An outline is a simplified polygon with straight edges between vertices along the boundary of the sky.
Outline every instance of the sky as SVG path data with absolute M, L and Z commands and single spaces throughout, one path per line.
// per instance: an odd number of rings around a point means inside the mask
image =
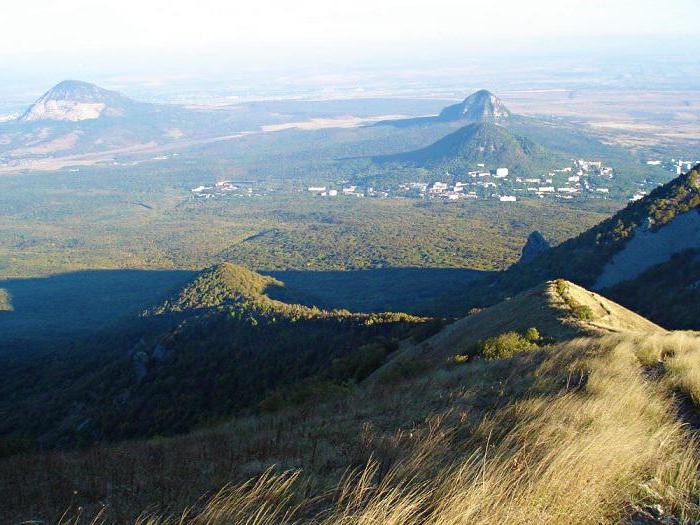
M 248 1 L 226 0 L 3 0 L 3 27 L 0 33 L 0 57 L 9 60 L 41 56 L 84 57 L 102 54 L 115 57 L 154 52 L 185 53 L 215 51 L 255 57 L 289 56 L 301 51 L 318 52 L 323 48 L 351 51 L 360 54 L 391 53 L 398 45 L 411 49 L 448 47 L 452 44 L 481 42 L 505 49 L 517 42 L 550 42 L 558 40 L 572 47 L 576 39 L 590 42 L 602 38 L 684 36 L 691 35 L 700 16 L 700 0 L 434 0 L 294 0 L 284 1 L 262 0 Z
M 197 82 L 198 87 L 216 79 L 257 88 L 262 80 L 294 74 L 318 79 L 356 76 L 366 82 L 368 70 L 386 73 L 387 78 L 401 80 L 395 72 L 415 70 L 430 74 L 437 69 L 470 66 L 463 71 L 482 71 L 493 56 L 502 73 L 525 57 L 533 64 L 564 54 L 576 66 L 586 63 L 575 58 L 596 56 L 630 65 L 626 55 L 674 57 L 682 55 L 693 64 L 700 49 L 700 40 L 694 34 L 700 15 L 700 0 L 254 0 L 2 0 L 2 27 L 0 41 L 0 104 L 21 105 L 61 78 L 81 78 L 142 96 L 138 91 L 130 91 L 129 84 L 163 84 L 168 81 Z

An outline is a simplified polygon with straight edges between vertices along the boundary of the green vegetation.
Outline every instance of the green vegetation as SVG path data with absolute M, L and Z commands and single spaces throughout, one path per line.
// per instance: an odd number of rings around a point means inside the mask
M 476 349 L 477 354 L 487 359 L 502 359 L 509 358 L 517 353 L 531 351 L 538 349 L 537 341 L 540 339 L 539 332 L 534 327 L 527 330 L 524 336 L 516 332 L 507 332 L 487 339 L 478 343 Z
M 557 243 L 606 217 L 615 205 L 603 202 L 582 210 L 577 206 L 528 201 L 513 209 L 493 203 L 426 204 L 408 200 L 352 199 L 325 200 L 302 194 L 282 194 L 268 197 L 194 202 L 186 189 L 213 176 L 190 164 L 173 175 L 137 166 L 127 173 L 97 167 L 87 176 L 63 173 L 0 178 L 0 287 L 11 295 L 14 312 L 0 311 L 0 347 L 22 353 L 39 347 L 50 350 L 52 345 L 93 333 L 111 320 L 156 303 L 161 297 L 182 284 L 193 271 L 229 260 L 257 270 L 269 271 L 297 291 L 295 301 L 329 310 L 346 308 L 355 311 L 406 311 L 421 315 L 460 315 L 464 301 L 442 301 L 484 274 L 481 270 L 503 269 L 516 260 L 527 235 L 536 228 Z M 130 202 L 148 202 L 150 209 L 134 205 Z M 285 290 L 272 287 L 272 298 Z
M 396 338 L 410 337 L 412 329 L 426 320 L 402 313 L 352 313 L 346 310 L 325 310 L 270 298 L 269 292 L 293 302 L 294 293 L 274 278 L 263 276 L 227 262 L 204 271 L 168 299 L 138 316 L 128 317 L 84 341 L 75 343 L 69 353 L 56 358 L 50 355 L 3 369 L 0 409 L 0 434 L 22 433 L 43 446 L 85 445 L 98 440 L 177 434 L 259 408 L 267 410 L 351 386 L 378 368 L 396 347 Z M 31 385 L 24 380 L 28 374 L 35 374 Z
M 457 354 L 449 358 L 447 362 L 447 366 L 455 366 L 467 363 L 475 357 L 482 357 L 486 359 L 505 359 L 510 358 L 521 352 L 526 352 L 537 350 L 545 341 L 540 334 L 537 328 L 531 327 L 523 334 L 513 331 L 506 332 L 477 342 L 473 350 L 466 354 Z
M 594 313 L 590 306 L 579 304 L 572 296 L 569 292 L 569 283 L 562 279 L 555 279 L 555 287 L 558 294 L 570 310 L 574 318 L 583 321 L 588 321 L 594 319 Z
M 545 169 L 563 159 L 567 140 L 595 152 L 602 144 L 565 134 L 552 150 L 501 127 L 436 125 L 407 130 L 368 128 L 259 136 L 197 148 L 165 163 L 140 163 L 125 169 L 107 167 L 0 180 L 0 345 L 22 351 L 42 337 L 46 352 L 32 356 L 4 353 L 0 386 L 0 522 L 191 524 L 268 523 L 427 525 L 513 523 L 632 523 L 660 505 L 663 523 L 700 520 L 697 444 L 687 430 L 700 399 L 696 334 L 666 334 L 652 324 L 562 280 L 546 283 L 460 321 L 401 313 L 454 316 L 486 300 L 560 275 L 588 281 L 648 217 L 654 229 L 698 206 L 698 175 L 694 172 L 658 190 L 591 230 L 497 277 L 490 273 L 513 264 L 528 233 L 538 229 L 557 244 L 608 215 L 618 204 L 609 202 L 568 204 L 523 200 L 515 208 L 492 202 L 449 203 L 392 199 L 320 199 L 303 192 L 305 183 L 337 184 L 339 180 L 424 180 L 447 168 L 461 170 L 478 161 L 505 163 L 516 173 Z M 271 195 L 246 198 L 193 199 L 188 188 L 219 178 L 253 178 Z M 371 156 L 413 149 L 426 168 L 372 164 Z M 582 337 L 592 317 L 610 318 L 611 331 L 648 329 L 643 335 Z M 697 254 L 687 253 L 677 271 L 696 272 Z M 169 268 L 171 272 L 145 272 L 124 280 L 126 268 Z M 113 270 L 57 275 L 53 273 L 106 267 Z M 683 284 L 694 294 L 697 280 L 684 275 Z M 668 304 L 672 292 L 658 294 Z M 32 334 L 43 323 L 49 331 Z
M 442 173 L 446 170 L 455 172 L 473 170 L 481 163 L 491 167 L 498 166 L 508 166 L 513 173 L 519 175 L 537 175 L 567 163 L 566 157 L 557 153 L 548 151 L 542 146 L 522 136 L 516 135 L 504 127 L 488 123 L 472 123 L 442 138 L 430 146 L 411 152 L 374 158 L 376 162 L 415 166 L 438 171 Z
M 577 319 L 585 321 L 592 320 L 594 316 L 592 310 L 590 306 L 584 305 L 577 305 L 571 308 L 574 315 Z

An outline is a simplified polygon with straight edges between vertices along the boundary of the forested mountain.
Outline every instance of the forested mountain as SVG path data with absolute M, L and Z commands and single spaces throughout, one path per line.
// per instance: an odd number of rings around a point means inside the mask
M 469 124 L 444 137 L 433 144 L 421 149 L 399 154 L 375 157 L 374 161 L 383 164 L 388 163 L 413 166 L 430 169 L 439 168 L 461 170 L 478 170 L 480 165 L 492 168 L 501 166 L 507 167 L 515 173 L 524 174 L 552 168 L 563 161 L 563 157 L 524 137 L 513 133 L 506 128 L 495 124 L 482 122 Z
M 47 446 L 84 444 L 99 440 L 177 433 L 244 411 L 252 411 L 299 401 L 318 392 L 343 388 L 348 384 L 362 379 L 382 363 L 387 355 L 396 349 L 396 338 L 407 336 L 412 327 L 420 331 L 426 320 L 399 313 L 357 314 L 342 310 L 329 311 L 281 301 L 272 297 L 293 299 L 295 294 L 274 278 L 266 277 L 226 262 L 206 270 L 170 298 L 133 319 L 128 319 L 52 358 L 36 360 L 20 372 L 11 370 L 3 382 L 0 433 L 20 435 L 27 442 Z M 18 379 L 34 373 L 37 380 L 30 385 Z

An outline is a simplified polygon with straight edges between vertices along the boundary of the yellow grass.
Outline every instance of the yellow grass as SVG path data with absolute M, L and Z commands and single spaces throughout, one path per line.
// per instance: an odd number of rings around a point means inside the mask
M 486 417 L 467 433 L 459 424 L 463 419 L 448 413 L 433 421 L 428 432 L 414 445 L 413 453 L 384 472 L 379 463 L 371 459 L 363 471 L 347 475 L 336 488 L 314 499 L 301 495 L 302 476 L 297 473 L 266 473 L 255 482 L 222 490 L 203 509 L 173 520 L 152 518 L 139 523 L 152 525 L 164 523 L 221 525 L 232 523 L 259 524 L 290 523 L 386 525 L 529 524 L 592 524 L 624 522 L 635 510 L 653 503 L 686 524 L 698 520 L 698 448 L 675 413 L 668 386 L 682 388 L 697 400 L 699 380 L 700 339 L 694 334 L 656 334 L 652 336 L 613 335 L 600 338 L 577 339 L 553 348 L 535 369 L 536 380 L 524 395 Z M 659 379 L 648 376 L 646 367 L 661 360 L 669 370 Z M 325 500 L 319 511 L 313 506 Z

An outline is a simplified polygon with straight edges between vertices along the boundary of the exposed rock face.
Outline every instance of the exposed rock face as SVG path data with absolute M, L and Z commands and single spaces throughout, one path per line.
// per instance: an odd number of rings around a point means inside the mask
M 519 262 L 528 262 L 533 259 L 542 252 L 550 248 L 550 244 L 539 231 L 533 231 L 529 236 L 522 250 L 520 260 Z
M 480 90 L 466 97 L 462 102 L 445 107 L 439 114 L 440 115 L 381 121 L 375 125 L 388 125 L 400 127 L 450 122 L 478 123 L 503 124 L 511 117 L 511 113 L 497 96 L 486 90 Z
M 674 254 L 691 249 L 700 249 L 700 213 L 694 209 L 675 217 L 657 231 L 652 230 L 649 225 L 639 226 L 621 251 L 617 252 L 604 267 L 593 288 L 602 289 L 613 286 L 623 281 L 635 279 L 647 270 L 656 265 L 669 261 Z
M 18 120 L 22 122 L 32 122 L 46 120 L 78 122 L 79 121 L 95 119 L 104 116 L 118 116 L 123 115 L 126 109 L 132 102 L 127 98 L 116 92 L 103 89 L 95 85 L 79 81 L 67 80 L 58 84 L 48 91 L 33 104 L 28 109 Z
M 511 114 L 500 99 L 492 93 L 486 90 L 480 90 L 467 97 L 464 101 L 444 108 L 439 115 L 440 120 L 463 120 L 481 122 L 500 123 L 509 119 Z

